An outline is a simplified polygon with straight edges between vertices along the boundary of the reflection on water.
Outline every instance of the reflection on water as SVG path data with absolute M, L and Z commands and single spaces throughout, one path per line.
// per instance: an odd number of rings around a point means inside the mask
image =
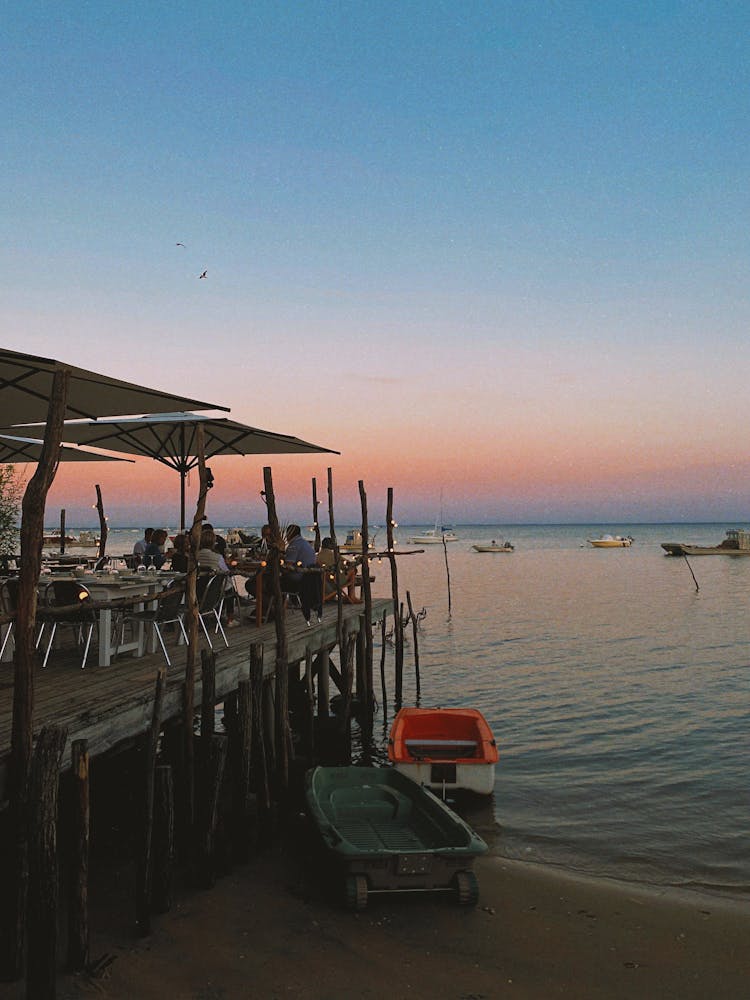
M 684 560 L 663 556 L 661 541 L 716 544 L 732 525 L 600 526 L 459 528 L 459 541 L 448 546 L 453 616 L 447 621 L 448 598 L 443 548 L 438 546 L 398 561 L 401 598 L 410 590 L 415 609 L 429 609 L 419 635 L 423 705 L 464 705 L 479 708 L 486 716 L 501 747 L 494 794 L 490 803 L 461 804 L 463 813 L 498 853 L 593 873 L 648 882 L 712 888 L 733 893 L 750 892 L 750 852 L 747 835 L 750 800 L 747 777 L 750 724 L 750 614 L 750 557 L 709 556 L 690 560 L 699 591 Z M 375 762 L 385 762 L 387 734 L 393 713 L 393 650 L 387 649 L 388 706 L 375 717 Z M 604 532 L 632 534 L 636 542 L 628 549 L 593 550 L 585 541 Z M 504 536 L 517 545 L 513 555 L 473 553 L 471 543 Z M 404 668 L 405 704 L 416 703 L 410 628 Z M 390 596 L 390 579 L 386 563 L 375 566 L 375 596 Z M 380 632 L 375 630 L 375 694 L 380 701 Z
M 504 855 L 553 863 L 593 873 L 651 882 L 711 887 L 730 892 L 750 891 L 750 859 L 746 838 L 750 802 L 746 777 L 749 723 L 750 621 L 745 604 L 750 586 L 750 558 L 706 557 L 691 560 L 699 592 L 684 561 L 663 556 L 660 541 L 689 540 L 703 545 L 723 539 L 726 526 L 640 526 L 627 529 L 637 539 L 630 549 L 594 550 L 584 542 L 601 528 L 562 527 L 459 529 L 461 541 L 448 547 L 453 616 L 447 621 L 447 584 L 442 547 L 399 561 L 401 593 L 410 590 L 415 607 L 428 606 L 428 615 L 419 634 L 423 705 L 470 705 L 484 712 L 501 746 L 491 822 L 482 824 L 485 832 L 497 830 L 495 849 Z M 514 555 L 489 555 L 470 552 L 470 542 L 503 533 L 517 544 Z M 416 703 L 411 646 L 405 656 L 405 704 Z M 378 594 L 390 593 L 386 564 L 376 570 Z M 383 745 L 390 718 L 381 714 L 375 722 Z M 389 697 L 393 695 L 392 651 L 388 651 Z

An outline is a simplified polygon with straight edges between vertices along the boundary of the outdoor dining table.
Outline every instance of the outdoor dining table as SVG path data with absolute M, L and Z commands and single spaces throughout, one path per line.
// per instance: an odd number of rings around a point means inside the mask
M 169 571 L 146 571 L 125 574 L 99 573 L 87 573 L 82 576 L 55 574 L 53 579 L 74 581 L 86 587 L 97 607 L 99 643 L 98 648 L 98 666 L 110 666 L 115 653 L 133 652 L 141 657 L 146 650 L 143 624 L 139 624 L 132 639 L 126 643 L 112 643 L 112 618 L 119 599 L 130 599 L 134 607 L 142 607 L 155 597 L 161 590 L 178 580 L 184 579 L 185 574 Z M 51 580 L 51 576 L 41 576 L 39 584 L 41 593 Z

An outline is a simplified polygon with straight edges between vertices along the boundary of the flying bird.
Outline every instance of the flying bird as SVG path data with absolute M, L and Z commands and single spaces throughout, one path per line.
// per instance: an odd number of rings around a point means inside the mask
M 206 278 L 207 274 L 207 271 L 205 270 L 199 275 L 199 279 L 203 279 Z
M 185 247 L 185 244 L 180 242 L 178 242 L 174 245 L 178 246 Z

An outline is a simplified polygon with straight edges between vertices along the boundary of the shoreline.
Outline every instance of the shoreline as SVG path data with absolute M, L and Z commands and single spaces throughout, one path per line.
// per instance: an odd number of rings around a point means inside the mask
M 108 871 L 92 891 L 92 960 L 112 959 L 100 977 L 60 976 L 57 995 L 65 1000 L 83 1000 L 94 994 L 116 1000 L 137 997 L 141 1000 L 223 1000 L 227 998 L 279 998 L 293 994 L 304 1000 L 344 1000 L 348 998 L 477 998 L 510 997 L 539 1000 L 560 996 L 586 1000 L 624 1000 L 646 998 L 734 1000 L 745 993 L 750 964 L 746 955 L 750 929 L 750 906 L 651 889 L 550 870 L 548 866 L 485 855 L 474 864 L 481 892 L 477 909 L 459 909 L 451 899 L 433 894 L 373 895 L 365 912 L 347 913 L 333 893 L 334 880 L 302 844 L 302 827 L 220 879 L 211 890 L 177 890 L 171 912 L 152 918 L 153 933 L 147 938 L 136 937 L 129 871 Z M 25 992 L 18 984 L 0 987 L 0 1000 L 19 1000 Z

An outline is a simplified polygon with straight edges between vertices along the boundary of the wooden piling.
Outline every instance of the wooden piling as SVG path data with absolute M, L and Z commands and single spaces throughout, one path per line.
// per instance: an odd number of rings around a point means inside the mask
M 312 763 L 314 752 L 315 699 L 313 684 L 313 661 L 312 652 L 308 645 L 305 655 L 305 675 L 306 709 L 305 714 L 306 734 L 305 745 L 308 761 Z
M 384 613 L 381 623 L 381 648 L 380 667 L 381 689 L 381 706 L 384 720 L 387 713 L 387 689 L 385 673 L 386 645 L 386 630 L 387 628 L 386 617 Z
M 166 668 L 161 667 L 157 672 L 154 701 L 151 724 L 146 734 L 145 744 L 143 809 L 140 851 L 138 862 L 136 897 L 136 922 L 140 935 L 144 936 L 150 933 L 151 892 L 152 872 L 152 844 L 154 805 L 154 781 L 164 693 L 166 685 Z
M 60 554 L 64 554 L 66 546 L 66 510 L 61 508 L 60 515 L 60 549 L 59 547 Z
M 46 726 L 40 731 L 33 757 L 30 780 L 30 796 L 31 816 L 29 844 L 28 935 L 26 984 L 26 1000 L 54 1000 L 56 995 L 58 890 L 57 831 L 59 778 L 62 756 L 67 738 L 67 729 L 55 726 Z
M 252 692 L 251 682 L 248 678 L 238 682 L 235 742 L 235 756 L 233 770 L 233 853 L 236 860 L 242 863 L 249 858 L 252 839 L 251 832 L 250 798 L 251 786 L 251 767 L 253 739 Z
M 403 629 L 399 603 L 397 570 L 394 550 L 393 529 L 394 524 L 393 515 L 393 488 L 389 487 L 387 493 L 387 542 L 388 556 L 391 572 L 391 584 L 393 604 L 394 624 L 395 668 L 395 701 L 397 709 L 401 707 L 403 691 Z
M 98 513 L 100 534 L 99 538 L 98 555 L 99 560 L 104 559 L 106 552 L 106 546 L 108 534 L 108 528 L 106 516 L 105 516 L 101 489 L 98 483 L 95 488 L 97 498 L 96 507 Z
M 213 735 L 208 738 L 208 746 L 201 754 L 201 763 L 199 769 L 199 791 L 197 795 L 196 824 L 196 874 L 197 884 L 208 889 L 215 883 L 215 853 L 219 798 L 226 758 L 227 741 L 225 735 Z
M 275 609 L 276 643 L 275 688 L 275 747 L 276 753 L 275 768 L 277 783 L 282 793 L 287 792 L 289 781 L 289 756 L 288 749 L 290 745 L 288 715 L 288 662 L 284 604 L 281 590 L 280 571 L 281 534 L 276 508 L 271 467 L 264 467 L 265 499 L 272 539 L 270 556 L 273 594 Z
M 31 765 L 34 705 L 35 629 L 37 590 L 41 567 L 45 503 L 57 468 L 68 389 L 70 369 L 57 367 L 53 376 L 42 450 L 35 472 L 27 484 L 22 501 L 19 585 L 16 617 L 11 748 L 7 774 L 8 807 L 6 820 L 9 833 L 8 848 L 0 862 L 7 876 L 0 904 L 3 910 L 0 921 L 0 965 L 3 979 L 17 980 L 22 976 L 26 919 L 26 898 L 28 882 L 28 785 Z
M 251 647 L 250 677 L 251 689 L 252 768 L 258 811 L 259 838 L 265 843 L 270 837 L 271 831 L 271 805 L 267 753 L 267 742 L 264 721 L 264 693 L 263 658 L 262 647 L 258 644 Z
M 319 502 L 317 495 L 317 481 L 314 476 L 312 479 L 312 501 L 313 517 L 314 539 L 314 548 L 316 553 L 320 551 L 321 543 L 321 537 L 318 514 Z
M 327 718 L 329 714 L 330 691 L 329 655 L 327 650 L 322 650 L 316 657 L 314 666 L 317 679 L 317 713 L 319 718 Z
M 421 689 L 419 651 L 418 634 L 418 620 L 414 613 L 412 604 L 410 591 L 407 589 L 406 594 L 409 616 L 412 626 L 413 644 L 415 667 L 416 695 L 417 701 L 419 701 Z
M 155 768 L 154 791 L 154 811 L 152 859 L 151 909 L 155 913 L 165 913 L 171 909 L 173 876 L 175 853 L 174 833 L 175 827 L 173 769 L 170 765 L 160 765 Z
M 216 653 L 203 649 L 201 653 L 202 674 L 201 699 L 201 741 L 211 738 L 215 731 L 215 707 L 216 697 L 215 693 L 216 661 Z
M 73 741 L 71 749 L 71 777 L 72 787 L 70 815 L 70 854 L 68 899 L 67 958 L 67 968 L 69 972 L 80 972 L 86 967 L 89 957 L 88 890 L 90 835 L 90 787 L 88 741 L 82 739 Z
M 361 503 L 363 552 L 361 567 L 362 589 L 364 613 L 361 629 L 364 637 L 363 657 L 364 661 L 363 665 L 365 698 L 365 710 L 361 724 L 368 740 L 372 739 L 374 690 L 373 675 L 373 659 L 374 655 L 372 631 L 372 596 L 370 574 L 368 513 L 367 499 L 363 479 L 358 482 Z

